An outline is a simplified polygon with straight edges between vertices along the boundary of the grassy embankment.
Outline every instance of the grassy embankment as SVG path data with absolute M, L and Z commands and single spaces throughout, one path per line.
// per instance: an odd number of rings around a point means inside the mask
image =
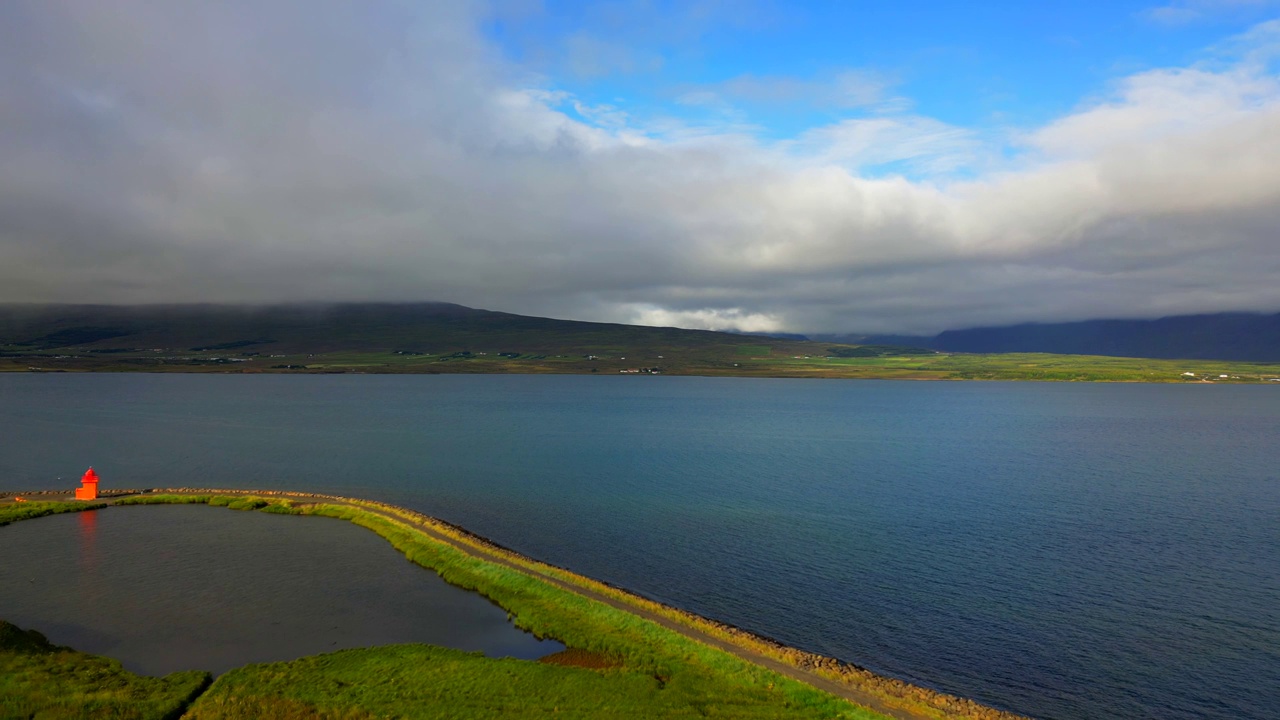
M 101 503 L 71 502 L 36 502 L 10 503 L 0 504 L 0 526 L 26 519 L 32 519 L 49 515 L 98 509 L 106 506 Z
M 830 658 L 783 645 L 740 629 L 662 604 L 567 570 L 528 558 L 450 524 L 400 507 L 370 501 L 350 500 L 355 504 L 399 517 L 412 524 L 423 525 L 457 542 L 496 556 L 536 574 L 554 578 L 561 581 L 613 599 L 688 627 L 697 632 L 844 685 L 859 693 L 872 696 L 887 704 L 929 717 L 976 718 L 1007 720 L 1016 716 L 989 708 L 968 699 L 944 694 L 880 675 Z
M 249 497 L 152 495 L 120 499 L 117 504 L 206 503 L 235 509 L 326 516 L 347 520 L 377 532 L 414 562 L 437 572 L 448 582 L 481 593 L 507 610 L 515 624 L 538 635 L 553 637 L 600 660 L 595 669 L 484 656 L 423 645 L 405 645 L 343 651 L 290 662 L 247 666 L 222 675 L 191 707 L 186 718 L 417 717 L 582 717 L 883 718 L 824 692 L 699 643 L 638 616 L 564 590 L 538 578 L 479 559 L 430 538 L 406 524 L 354 506 L 296 504 L 288 500 Z M 21 683 L 6 679 L 15 708 L 89 708 L 91 683 L 76 678 L 101 678 L 157 708 L 177 689 L 189 689 L 199 674 L 158 679 L 132 677 L 111 660 L 65 651 L 58 657 L 70 669 L 56 678 L 40 655 L 5 651 L 6 675 L 24 678 Z M 151 711 L 118 717 L 165 717 Z
M 158 720 L 175 717 L 211 682 L 209 673 L 195 671 L 174 673 L 160 678 L 138 676 L 123 669 L 118 661 L 52 645 L 39 632 L 23 630 L 0 620 L 0 718 L 37 718 L 41 720 L 75 720 L 83 718 L 110 720 Z
M 204 501 L 233 508 L 327 516 L 346 520 L 379 533 L 413 562 L 435 571 L 450 584 L 478 592 L 507 610 L 518 627 L 608 659 L 615 667 L 598 670 L 504 659 L 423 646 L 403 646 L 347 651 L 286 663 L 246 667 L 226 674 L 192 707 L 192 719 L 229 718 L 313 708 L 330 711 L 353 707 L 374 715 L 401 714 L 443 717 L 543 716 L 572 717 L 880 717 L 827 694 L 705 646 L 633 615 L 557 588 L 537 578 L 484 561 L 430 539 L 406 525 L 359 508 L 323 504 L 298 506 L 288 501 L 257 498 L 145 496 L 121 500 L 121 504 Z

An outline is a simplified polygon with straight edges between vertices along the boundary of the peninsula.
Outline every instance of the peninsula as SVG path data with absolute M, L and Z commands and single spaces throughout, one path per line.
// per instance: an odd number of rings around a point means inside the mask
M 116 505 L 205 504 L 240 510 L 340 518 L 374 531 L 417 564 L 434 571 L 450 583 L 480 593 L 505 609 L 520 628 L 562 641 L 569 649 L 539 662 L 491 658 L 425 645 L 403 645 L 343 651 L 289 662 L 247 666 L 213 679 L 205 672 L 183 672 L 157 679 L 132 675 L 114 661 L 51 645 L 37 632 L 0 622 L 0 691 L 6 712 L 73 714 L 88 707 L 109 708 L 139 718 L 325 717 L 342 710 L 344 717 L 405 716 L 511 717 L 692 716 L 707 712 L 728 717 L 774 717 L 1016 720 L 1018 716 L 874 674 L 855 666 L 793 648 L 523 556 L 455 526 L 400 507 L 359 499 L 291 492 L 176 489 L 104 492 L 98 502 L 73 502 L 65 492 L 0 493 L 0 525 L 62 512 L 101 511 Z M 396 678 L 394 694 L 366 688 L 361 682 L 375 676 Z

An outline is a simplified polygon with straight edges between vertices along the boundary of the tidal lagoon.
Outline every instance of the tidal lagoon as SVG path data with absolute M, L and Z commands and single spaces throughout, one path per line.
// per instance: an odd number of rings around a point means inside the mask
M 1280 387 L 868 382 L 650 377 L 476 377 L 11 375 L 0 377 L 1 476 L 4 488 L 68 488 L 89 463 L 102 472 L 104 487 L 196 486 L 299 489 L 382 499 L 441 517 L 525 553 L 686 609 L 893 676 L 1037 717 L 1265 718 L 1280 704 L 1280 481 L 1274 437 L 1280 437 Z M 25 523 L 1 530 L 6 553 L 20 526 L 82 522 L 73 516 Z M 181 508 L 120 508 L 100 515 L 175 511 Z
M 275 662 L 347 648 L 414 642 L 427 643 L 504 657 L 535 658 L 564 649 L 560 643 L 538 639 L 510 625 L 505 612 L 477 594 L 460 589 L 410 563 L 378 536 L 340 520 L 226 511 L 200 506 L 139 506 L 61 515 L 13 524 L 3 530 L 4 563 L 0 567 L 0 610 L 10 623 L 38 629 L 55 643 L 121 660 L 127 670 L 155 676 L 186 670 L 222 672 L 251 663 Z

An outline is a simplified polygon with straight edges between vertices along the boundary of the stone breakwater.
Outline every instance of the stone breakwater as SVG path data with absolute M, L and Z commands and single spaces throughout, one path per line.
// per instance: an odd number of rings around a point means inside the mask
M 0 491 L 0 499 L 12 497 L 61 497 L 74 495 L 74 490 L 38 490 L 36 491 Z M 116 489 L 109 491 L 99 491 L 99 498 L 112 497 L 119 497 L 131 495 L 135 495 L 151 491 L 139 490 Z
M 456 525 L 409 509 L 381 502 L 329 494 L 278 490 L 255 490 L 179 487 L 175 488 L 119 489 L 100 492 L 99 500 L 152 494 L 256 496 L 331 502 L 380 512 L 393 518 L 420 525 L 470 547 L 481 557 L 488 555 L 519 565 L 531 574 L 566 582 L 588 592 L 620 600 L 642 615 L 653 614 L 676 622 L 697 633 L 721 640 L 745 651 L 777 661 L 806 673 L 835 682 L 855 692 L 873 696 L 912 711 L 912 715 L 961 720 L 1029 720 L 1023 716 L 989 707 L 970 699 L 947 694 L 881 675 L 860 666 L 786 645 L 774 639 L 652 600 L 629 590 L 581 575 L 565 568 L 536 560 Z M 51 497 L 72 495 L 70 490 L 45 490 L 26 492 L 0 491 L 0 499 L 16 496 L 29 497 Z

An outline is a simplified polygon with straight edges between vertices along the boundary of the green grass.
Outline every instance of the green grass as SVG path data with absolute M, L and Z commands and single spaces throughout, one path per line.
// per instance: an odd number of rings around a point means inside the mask
M 243 307 L 223 306 L 133 307 L 0 305 L 0 372 L 430 373 L 542 373 L 615 374 L 625 368 L 656 367 L 671 375 L 909 379 L 1185 382 L 1182 371 L 1231 376 L 1225 382 L 1263 382 L 1280 377 L 1280 364 L 1165 360 L 1041 354 L 941 354 L 919 349 L 874 345 L 846 345 L 705 331 L 554 320 L 443 305 L 370 305 Z
M 137 676 L 123 669 L 118 661 L 52 645 L 38 632 L 24 630 L 0 620 L 0 718 L 37 718 L 41 720 L 75 720 L 83 718 L 110 720 L 165 720 L 178 717 L 191 700 L 208 685 L 211 676 L 203 672 L 181 672 L 158 678 Z
M 274 717 L 360 717 L 371 716 L 485 718 L 498 715 L 516 717 L 712 717 L 765 718 L 882 718 L 829 694 L 697 642 L 636 615 L 559 588 L 533 576 L 476 558 L 431 538 L 405 524 L 359 508 L 327 504 L 307 505 L 251 497 L 150 495 L 121 499 L 119 505 L 202 501 L 215 505 L 340 518 L 377 532 L 412 561 L 434 571 L 451 584 L 478 592 L 505 609 L 518 627 L 609 658 L 618 666 L 599 671 L 484 656 L 419 645 L 352 650 L 290 662 L 245 667 L 221 676 L 193 708 L 193 718 Z
M 552 637 L 592 659 L 590 668 L 500 658 L 424 645 L 402 645 L 344 651 L 282 663 L 247 666 L 225 674 L 191 704 L 187 718 L 470 718 L 509 717 L 604 718 L 619 717 L 843 718 L 869 720 L 884 716 L 695 640 L 631 612 L 567 591 L 538 575 L 545 575 L 605 595 L 799 667 L 805 667 L 931 717 L 1003 719 L 1013 717 L 958 698 L 949 698 L 885 678 L 859 678 L 870 673 L 778 646 L 703 619 L 632 596 L 583 577 L 498 550 L 498 556 L 517 563 L 522 571 L 475 557 L 414 527 L 419 521 L 457 542 L 487 548 L 483 540 L 401 509 L 360 501 L 350 504 L 311 503 L 287 498 L 209 494 L 197 495 L 141 495 L 117 499 L 119 505 L 205 504 L 239 510 L 331 517 L 351 522 L 376 532 L 414 563 L 432 570 L 453 585 L 478 592 L 506 610 L 514 624 L 541 637 Z M 122 670 L 117 662 L 47 645 L 41 636 L 14 630 L 1 667 L 0 716 L 71 717 L 177 717 L 175 710 L 204 686 L 203 673 L 181 673 L 162 678 L 139 678 Z
M 404 645 L 350 650 L 283 663 L 245 667 L 225 674 L 196 705 L 189 716 L 193 720 L 218 720 L 248 717 L 307 717 L 307 712 L 331 713 L 338 718 L 348 708 L 356 711 L 349 716 L 447 718 L 540 717 L 571 718 L 758 718 L 850 716 L 835 710 L 826 715 L 817 708 L 787 708 L 753 693 L 735 693 L 729 685 L 690 681 L 684 672 L 668 680 L 629 670 L 598 671 L 511 659 L 494 659 L 457 650 L 423 645 Z
M 1170 360 L 1028 353 L 1000 354 L 878 354 L 859 358 L 858 347 L 849 350 L 850 357 L 833 356 L 828 344 L 792 343 L 786 347 L 751 345 L 706 345 L 690 348 L 648 347 L 594 352 L 598 359 L 588 360 L 581 354 L 522 355 L 513 359 L 494 353 L 464 357 L 433 355 L 400 355 L 389 352 L 340 351 L 283 358 L 253 357 L 242 363 L 222 364 L 195 361 L 163 364 L 154 358 L 116 355 L 56 359 L 0 358 L 0 371 L 24 371 L 37 366 L 50 371 L 93 372 L 339 373 L 408 374 L 616 374 L 624 368 L 657 367 L 666 375 L 805 378 L 1197 383 L 1261 383 L 1280 386 L 1280 364 L 1195 360 Z M 292 370 L 277 365 L 295 365 Z
M 0 504 L 0 527 L 14 522 L 56 514 L 94 510 L 105 507 L 104 503 L 92 503 L 81 501 L 70 502 L 31 501 L 20 503 L 8 503 Z
M 214 495 L 207 494 L 203 495 L 145 494 L 122 497 L 114 501 L 114 505 L 159 505 L 192 504 L 210 505 L 214 499 Z M 236 499 L 228 496 L 216 496 L 218 500 L 217 505 L 226 506 Z
M 889 379 L 1130 382 L 1193 383 L 1269 383 L 1270 378 L 1280 378 L 1280 365 L 1275 364 L 1196 360 L 1174 360 L 1024 353 L 974 355 L 925 353 L 921 354 L 869 357 L 752 358 L 743 361 L 737 374 L 759 376 Z M 1184 376 L 1184 372 L 1194 372 L 1194 377 Z

